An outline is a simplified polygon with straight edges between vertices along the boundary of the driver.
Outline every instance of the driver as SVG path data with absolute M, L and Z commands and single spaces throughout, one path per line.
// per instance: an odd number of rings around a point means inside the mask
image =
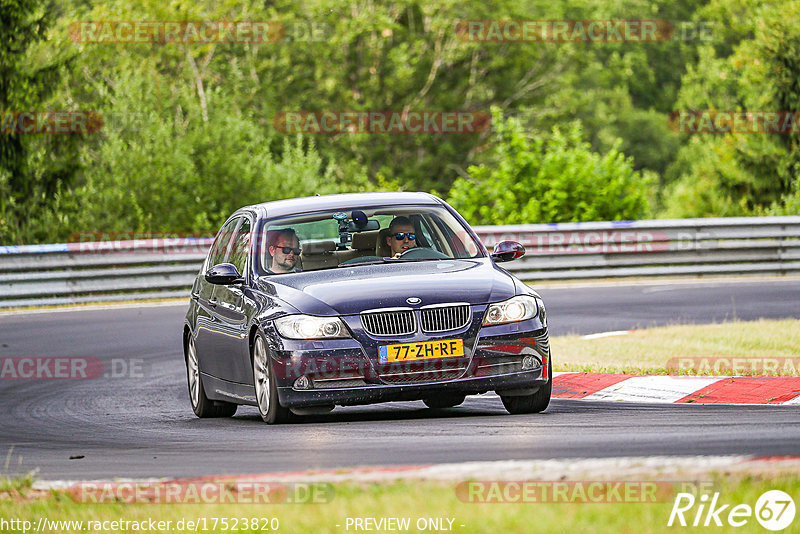
M 397 258 L 406 251 L 412 248 L 416 247 L 416 236 L 411 222 L 408 217 L 402 216 L 398 216 L 393 219 L 389 226 L 389 235 L 385 238 L 392 254 L 392 258 Z
M 299 240 L 294 229 L 290 228 L 283 228 L 270 233 L 268 240 L 268 251 L 272 258 L 270 266 L 267 270 L 267 274 L 280 274 L 294 272 L 302 272 L 295 267 L 301 251 L 299 244 Z

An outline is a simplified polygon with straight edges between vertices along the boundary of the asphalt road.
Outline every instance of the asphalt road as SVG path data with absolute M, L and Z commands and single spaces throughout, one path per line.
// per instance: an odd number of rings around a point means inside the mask
M 186 305 L 0 315 L 0 357 L 86 357 L 101 360 L 107 376 L 89 380 L 0 380 L 0 474 L 23 474 L 34 470 L 43 479 L 173 476 L 262 472 L 367 465 L 424 464 L 446 462 L 581 457 L 719 454 L 800 455 L 800 412 L 797 407 L 747 406 L 654 405 L 555 400 L 544 414 L 509 417 L 495 395 L 472 397 L 461 407 L 436 413 L 419 402 L 344 408 L 294 424 L 270 427 L 261 422 L 254 407 L 242 407 L 232 420 L 199 420 L 192 415 L 187 396 L 179 333 Z M 679 323 L 704 323 L 734 319 L 800 317 L 800 282 L 797 278 L 759 281 L 598 286 L 577 288 L 544 287 L 540 291 L 547 305 L 552 333 L 587 333 Z

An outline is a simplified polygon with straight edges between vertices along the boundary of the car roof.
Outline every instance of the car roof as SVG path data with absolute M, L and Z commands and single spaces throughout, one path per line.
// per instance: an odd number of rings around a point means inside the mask
M 315 196 L 280 200 L 247 206 L 241 209 L 253 211 L 263 218 L 271 218 L 327 210 L 342 210 L 347 211 L 355 209 L 388 206 L 413 204 L 432 205 L 441 205 L 442 201 L 433 195 L 422 192 L 373 192 L 369 193 L 353 193 Z

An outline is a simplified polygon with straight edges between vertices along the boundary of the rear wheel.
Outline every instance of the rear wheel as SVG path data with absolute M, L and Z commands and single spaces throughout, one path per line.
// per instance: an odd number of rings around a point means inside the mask
M 437 409 L 448 408 L 457 406 L 461 404 L 465 401 L 465 395 L 459 394 L 448 393 L 446 394 L 441 394 L 435 397 L 423 399 L 423 401 L 428 408 Z
M 262 419 L 269 424 L 279 423 L 287 421 L 290 416 L 289 409 L 282 407 L 278 402 L 277 387 L 269 355 L 266 348 L 266 344 L 262 335 L 257 333 L 253 345 L 253 372 L 257 405 Z
M 547 384 L 542 386 L 533 394 L 520 396 L 503 395 L 502 392 L 499 393 L 503 404 L 507 411 L 512 414 L 521 414 L 538 413 L 544 411 L 548 406 L 551 398 L 552 386 L 552 360 L 548 359 L 548 380 Z
M 205 394 L 201 375 L 199 371 L 199 365 L 194 340 L 189 336 L 186 352 L 187 375 L 190 401 L 193 410 L 196 415 L 201 418 L 229 417 L 234 415 L 238 407 L 236 404 L 220 401 L 213 401 L 207 398 Z

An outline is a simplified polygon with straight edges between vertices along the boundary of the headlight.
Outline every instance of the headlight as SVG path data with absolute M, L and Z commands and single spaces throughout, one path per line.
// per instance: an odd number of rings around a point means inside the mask
M 351 337 L 349 333 L 341 319 L 337 317 L 321 317 L 305 315 L 288 315 L 275 320 L 274 323 L 280 335 L 286 338 L 295 339 L 347 338 Z
M 488 326 L 516 322 L 527 320 L 536 316 L 539 308 L 536 300 L 533 296 L 520 295 L 499 303 L 490 304 L 486 312 L 483 325 Z

